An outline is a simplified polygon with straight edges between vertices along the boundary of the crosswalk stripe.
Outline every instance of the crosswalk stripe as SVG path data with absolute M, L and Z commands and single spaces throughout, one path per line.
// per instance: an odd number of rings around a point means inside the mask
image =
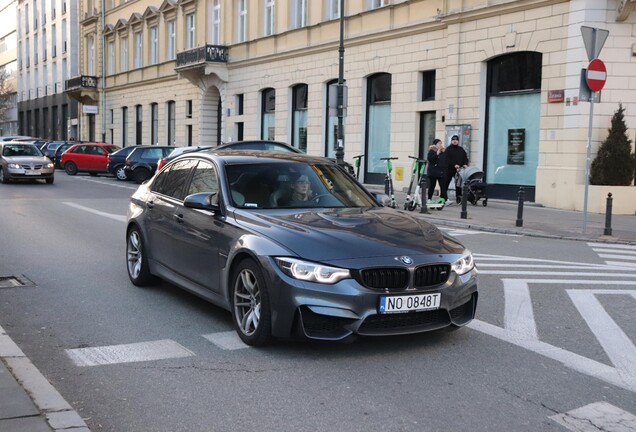
M 592 250 L 596 252 L 620 254 L 620 255 L 625 256 L 636 255 L 636 250 L 626 250 L 622 249 L 606 248 L 593 248 Z
M 601 304 L 596 295 L 604 294 L 609 295 L 604 291 L 596 290 L 592 291 L 586 290 L 577 290 L 567 289 L 567 293 L 612 362 L 615 365 L 623 379 L 632 386 L 636 387 L 636 348 L 629 338 L 610 316 Z M 619 294 L 636 296 L 636 291 L 624 291 Z
M 636 269 L 636 263 L 627 262 L 619 261 L 607 261 L 606 263 L 610 265 L 623 267 L 622 268 L 625 270 L 629 270 L 633 268 Z
M 114 364 L 149 361 L 194 356 L 195 354 L 173 340 L 162 340 L 127 344 L 65 350 L 67 354 L 76 365 L 81 367 Z
M 634 256 L 629 256 L 613 254 L 597 254 L 602 258 L 607 258 L 618 259 L 628 261 L 636 261 L 636 255 Z
M 505 299 L 504 322 L 505 328 L 512 337 L 526 339 L 538 339 L 537 330 L 533 312 L 532 302 L 530 296 L 529 286 L 525 281 L 516 279 L 503 279 Z
M 220 348 L 226 350 L 234 350 L 248 348 L 250 347 L 243 342 L 235 331 L 229 331 L 227 332 L 221 332 L 203 335 L 202 336 L 206 339 L 214 344 Z
M 597 402 L 570 411 L 566 413 L 555 415 L 548 417 L 573 432 L 597 432 L 601 431 L 610 432 L 632 432 L 636 430 L 636 416 L 628 412 L 606 402 Z
M 587 245 L 592 247 L 595 248 L 610 248 L 619 249 L 636 250 L 636 245 L 625 245 L 610 243 L 589 243 L 588 241 Z

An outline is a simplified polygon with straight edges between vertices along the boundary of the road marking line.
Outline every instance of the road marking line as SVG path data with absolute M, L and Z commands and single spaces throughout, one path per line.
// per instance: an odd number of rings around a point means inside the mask
M 632 245 L 621 245 L 610 243 L 596 243 L 590 242 L 592 243 L 587 243 L 588 246 L 602 248 L 610 248 L 621 249 L 636 250 L 636 246 Z
M 593 248 L 592 250 L 596 252 L 605 253 L 610 253 L 619 254 L 623 256 L 627 256 L 636 255 L 636 250 L 626 250 L 622 249 L 606 248 Z
M 569 270 L 580 268 L 578 267 L 573 267 L 570 265 L 528 264 L 510 264 L 488 263 L 484 263 L 481 262 L 477 263 L 479 268 L 487 267 L 492 268 L 541 268 L 564 269 L 571 269 Z M 624 268 L 621 266 L 612 267 L 603 265 L 602 269 L 614 270 L 619 270 Z M 581 270 L 599 270 L 602 268 L 596 267 L 580 267 Z
M 96 179 L 83 177 L 76 177 L 77 180 L 79 180 L 91 182 L 109 186 L 128 189 L 133 190 L 137 190 L 138 186 L 129 186 L 125 184 L 120 184 L 109 182 L 104 181 L 100 181 Z M 120 182 L 122 181 L 117 181 Z
M 162 340 L 128 344 L 86 348 L 70 349 L 65 350 L 67 354 L 76 365 L 81 367 L 136 362 L 140 362 L 193 356 L 196 354 L 174 341 L 167 339 Z
M 206 339 L 214 344 L 220 348 L 224 350 L 234 350 L 248 348 L 250 347 L 243 342 L 235 331 L 229 331 L 227 332 L 221 332 L 203 335 L 202 336 Z
M 630 339 L 609 315 L 595 295 L 601 295 L 597 292 L 567 289 L 567 293 L 610 359 L 617 369 L 625 381 L 636 388 L 636 348 Z M 619 294 L 636 296 L 636 291 L 624 291 Z M 610 295 L 608 293 L 602 292 L 602 294 Z
M 630 384 L 624 381 L 618 372 L 615 368 L 538 340 L 526 339 L 511 339 L 507 331 L 503 328 L 478 320 L 473 320 L 466 326 L 501 340 L 534 352 L 538 354 L 557 361 L 570 368 L 586 375 L 594 377 L 621 388 L 628 390 L 632 392 L 636 392 L 636 386 Z
M 574 266 L 576 268 L 587 268 L 585 267 L 593 268 L 597 268 L 602 269 L 607 268 L 607 264 L 597 264 L 574 262 L 555 260 L 529 258 L 513 257 L 497 255 L 474 254 L 475 259 L 481 261 L 485 261 L 504 262 L 508 261 L 517 262 L 538 263 L 542 263 L 561 264 Z
M 63 204 L 91 213 L 104 217 L 123 222 L 127 221 L 126 220 L 126 216 L 119 215 L 103 212 L 87 207 L 77 204 L 70 202 L 63 202 Z
M 597 255 L 602 258 L 607 258 L 618 259 L 628 261 L 636 261 L 636 254 L 635 256 L 631 256 L 614 254 L 603 254 L 601 253 Z
M 597 432 L 601 431 L 610 432 L 632 432 L 636 430 L 636 416 L 606 402 L 596 402 L 563 414 L 548 417 L 573 432 Z
M 512 338 L 527 339 L 538 339 L 537 329 L 534 317 L 532 303 L 528 284 L 525 281 L 516 279 L 503 279 L 505 304 L 504 317 L 504 326 L 506 330 Z
M 592 276 L 597 277 L 619 277 L 636 278 L 636 273 L 609 273 L 580 272 L 582 271 L 574 272 L 550 272 L 510 270 L 480 270 L 479 274 L 496 275 L 527 276 L 537 276 L 541 275 L 552 276 L 569 276 L 588 277 Z M 624 270 L 630 270 L 625 268 Z
M 631 268 L 635 268 L 636 270 L 636 263 L 625 262 L 619 261 L 607 261 L 607 264 L 624 267 L 622 268 L 625 270 L 630 270 Z

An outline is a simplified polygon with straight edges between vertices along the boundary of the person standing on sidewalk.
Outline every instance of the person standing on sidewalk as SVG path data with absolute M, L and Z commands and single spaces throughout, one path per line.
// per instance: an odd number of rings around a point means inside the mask
M 440 139 L 435 139 L 430 147 L 427 155 L 428 169 L 427 167 L 428 187 L 428 200 L 431 201 L 435 190 L 436 184 L 439 183 L 440 191 L 440 197 L 446 201 L 448 200 L 446 182 L 446 173 L 447 165 L 444 145 Z
M 454 134 L 451 138 L 451 145 L 445 150 L 447 166 L 446 173 L 446 188 L 448 188 L 455 175 L 460 168 L 468 166 L 468 158 L 466 152 L 459 144 L 459 136 Z M 456 185 L 456 199 L 459 204 L 462 194 L 462 190 L 461 185 Z

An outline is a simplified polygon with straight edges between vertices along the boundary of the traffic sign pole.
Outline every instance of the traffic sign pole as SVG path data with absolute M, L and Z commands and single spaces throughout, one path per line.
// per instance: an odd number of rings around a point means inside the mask
M 594 104 L 595 92 L 592 92 L 592 96 L 590 100 L 590 108 L 588 130 L 587 152 L 586 155 L 585 183 L 584 200 L 583 225 L 583 233 L 586 234 L 587 222 L 588 194 L 589 188 L 589 180 L 591 160 L 591 144 L 592 138 L 593 116 Z

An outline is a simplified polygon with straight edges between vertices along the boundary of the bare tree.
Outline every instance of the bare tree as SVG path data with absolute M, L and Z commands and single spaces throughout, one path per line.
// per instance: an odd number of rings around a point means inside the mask
M 0 122 L 6 121 L 8 116 L 8 112 L 11 107 L 11 96 L 15 91 L 12 84 L 10 82 L 11 77 L 4 68 L 0 68 Z

